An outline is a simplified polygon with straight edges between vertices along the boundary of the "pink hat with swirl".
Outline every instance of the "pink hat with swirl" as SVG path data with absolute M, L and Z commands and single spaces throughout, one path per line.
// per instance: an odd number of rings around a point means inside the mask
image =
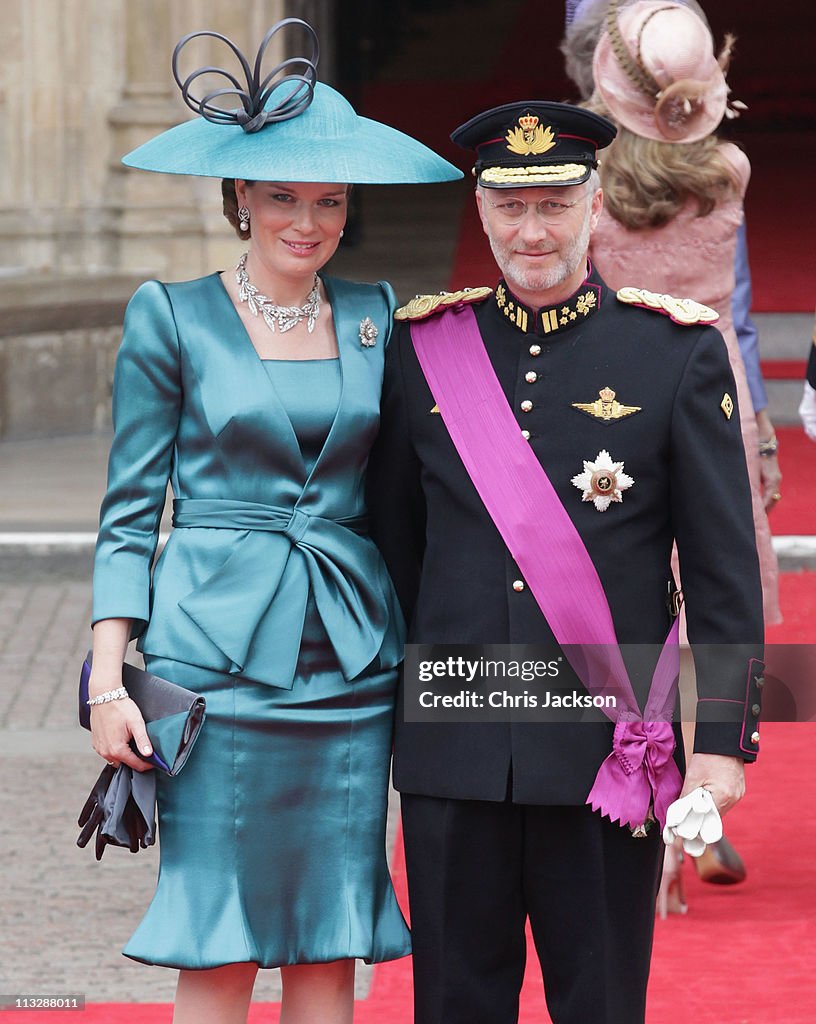
M 715 56 L 712 36 L 704 22 L 689 8 L 677 3 L 640 0 L 618 11 L 618 0 L 609 3 L 606 29 L 600 39 L 594 55 L 593 70 L 596 88 L 613 118 L 635 134 L 657 141 L 676 143 L 694 142 L 712 133 L 725 116 L 738 116 L 727 107 L 728 88 L 724 74 L 733 40 L 729 37 L 719 58 Z

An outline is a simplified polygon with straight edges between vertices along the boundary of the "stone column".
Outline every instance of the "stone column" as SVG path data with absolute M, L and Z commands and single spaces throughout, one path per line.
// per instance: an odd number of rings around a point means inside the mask
M 86 244 L 98 227 L 95 214 L 104 178 L 107 128 L 106 115 L 119 84 L 118 46 L 122 0 L 3 0 L 0 39 L 0 273 L 11 274 L 34 270 L 53 273 L 76 272 L 95 262 Z
M 176 0 L 172 5 L 163 0 L 126 0 L 126 79 L 121 100 L 109 115 L 114 145 L 107 190 L 107 234 L 111 263 L 119 271 L 151 274 L 170 281 L 199 275 L 234 263 L 239 243 L 221 213 L 220 182 L 214 179 L 157 174 L 130 169 L 120 163 L 121 156 L 148 138 L 194 115 L 182 101 L 170 70 L 171 49 L 182 35 L 200 29 L 210 29 L 229 36 L 252 61 L 256 47 L 266 29 L 283 16 L 284 0 Z M 234 68 L 224 47 L 215 42 L 198 41 L 195 53 L 204 61 Z
M 199 200 L 193 182 L 188 177 L 131 170 L 120 163 L 122 156 L 144 141 L 184 120 L 184 109 L 170 71 L 170 57 L 175 40 L 189 28 L 175 32 L 177 16 L 188 11 L 186 0 L 171 5 L 164 0 L 125 0 L 124 83 L 119 101 L 109 113 L 111 155 L 105 191 L 103 241 L 109 267 L 118 271 L 138 273 L 174 281 L 206 272 L 202 257 L 204 230 Z

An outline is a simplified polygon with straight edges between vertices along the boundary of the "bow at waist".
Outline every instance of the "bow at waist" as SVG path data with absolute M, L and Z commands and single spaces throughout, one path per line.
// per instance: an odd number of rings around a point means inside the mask
M 296 508 L 291 509 L 245 501 L 214 499 L 175 499 L 173 503 L 173 526 L 177 528 L 214 528 L 279 532 L 288 537 L 293 544 L 297 544 L 303 537 L 311 522 L 335 524 L 361 535 L 368 535 L 368 516 L 343 517 L 336 519 L 313 516 Z
M 181 609 L 231 661 L 231 672 L 288 689 L 293 685 L 307 605 L 310 593 L 345 677 L 350 680 L 365 670 L 379 655 L 379 667 L 394 667 L 401 658 L 402 624 L 390 581 L 377 549 L 367 535 L 367 520 L 364 515 L 334 519 L 309 514 L 299 509 L 242 501 L 211 499 L 175 499 L 172 525 L 179 529 L 221 529 L 238 531 L 226 562 L 178 603 Z

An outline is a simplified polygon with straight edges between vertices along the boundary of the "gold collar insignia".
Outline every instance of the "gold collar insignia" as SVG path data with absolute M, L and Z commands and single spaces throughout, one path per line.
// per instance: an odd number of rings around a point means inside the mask
M 495 292 L 495 299 L 497 306 L 509 322 L 523 332 L 549 334 L 571 327 L 598 311 L 600 303 L 600 286 L 589 281 L 585 282 L 577 292 L 562 304 L 536 311 L 520 302 L 508 290 L 505 282 L 501 281 Z
M 616 400 L 616 392 L 607 386 L 599 390 L 599 398 L 591 403 L 572 403 L 572 407 L 597 419 L 607 422 L 619 419 L 642 410 L 642 407 L 626 406 Z

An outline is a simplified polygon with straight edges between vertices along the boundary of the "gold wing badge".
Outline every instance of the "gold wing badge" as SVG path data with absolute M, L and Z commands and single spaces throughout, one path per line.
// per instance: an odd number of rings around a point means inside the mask
M 626 406 L 616 400 L 616 392 L 607 386 L 599 390 L 599 398 L 591 403 L 572 403 L 572 407 L 597 419 L 608 422 L 622 418 L 640 411 L 642 407 Z
M 507 147 L 510 152 L 523 156 L 545 153 L 555 146 L 556 142 L 552 127 L 548 125 L 546 129 L 540 124 L 538 116 L 526 115 L 519 118 L 519 126 L 509 130 L 506 137 Z

